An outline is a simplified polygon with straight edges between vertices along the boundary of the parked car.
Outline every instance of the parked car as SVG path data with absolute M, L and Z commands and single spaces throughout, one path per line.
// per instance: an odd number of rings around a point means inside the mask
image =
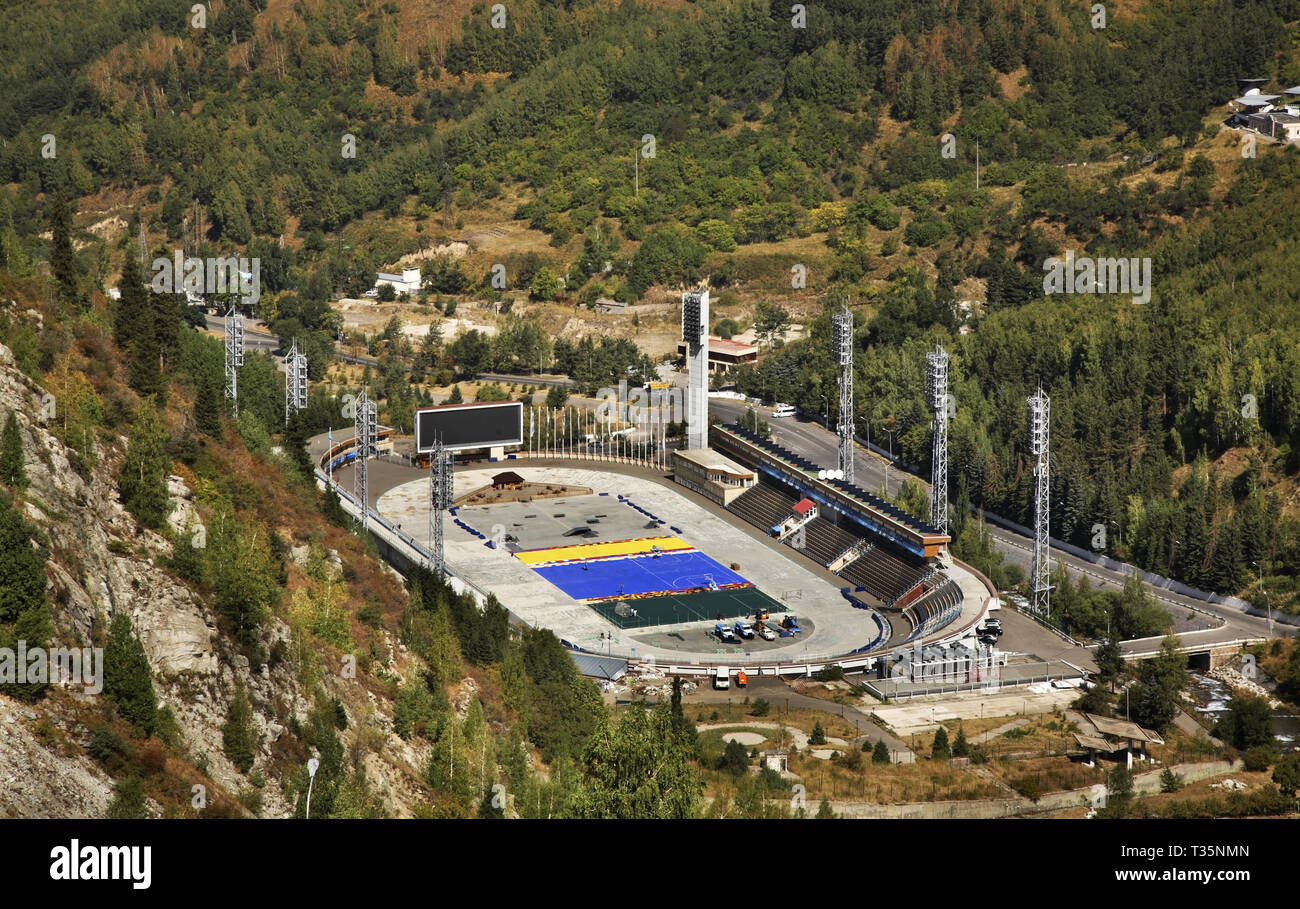
M 998 638 L 993 635 L 985 633 L 980 633 L 977 638 L 980 644 L 989 647 L 996 645 Z
M 723 690 L 729 689 L 730 685 L 730 678 L 728 669 L 724 666 L 720 666 L 716 668 L 713 679 L 713 688 Z
M 794 417 L 797 413 L 797 408 L 792 405 L 778 402 L 773 406 L 772 417 Z
M 758 632 L 763 639 L 771 642 L 777 638 L 777 634 L 773 629 L 766 625 L 762 625 L 758 630 Z
M 714 633 L 722 642 L 734 643 L 738 640 L 732 630 L 724 624 L 720 623 L 715 626 Z
M 754 637 L 754 632 L 751 626 L 745 620 L 739 620 L 734 623 L 734 632 L 742 638 L 751 639 Z

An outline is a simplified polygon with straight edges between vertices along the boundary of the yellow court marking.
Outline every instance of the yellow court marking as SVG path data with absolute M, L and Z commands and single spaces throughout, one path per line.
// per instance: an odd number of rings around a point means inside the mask
M 584 544 L 518 552 L 516 556 L 525 564 L 532 565 L 646 554 L 656 547 L 662 551 L 678 551 L 694 549 L 691 545 L 678 537 L 657 537 L 631 540 Z

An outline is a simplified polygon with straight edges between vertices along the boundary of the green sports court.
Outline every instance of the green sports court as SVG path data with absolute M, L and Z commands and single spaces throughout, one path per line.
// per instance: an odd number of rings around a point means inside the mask
M 742 617 L 751 618 L 759 611 L 766 611 L 774 615 L 787 610 L 779 601 L 753 587 L 637 597 L 587 603 L 603 617 L 620 628 L 627 629 L 700 621 L 713 621 L 733 619 Z

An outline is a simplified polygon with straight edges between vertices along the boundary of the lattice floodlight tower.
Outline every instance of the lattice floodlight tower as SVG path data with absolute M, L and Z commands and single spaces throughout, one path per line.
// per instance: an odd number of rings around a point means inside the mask
M 853 315 L 846 305 L 832 316 L 832 328 L 833 342 L 840 371 L 838 439 L 838 469 L 845 481 L 851 484 L 854 480 L 853 437 L 854 433 L 853 372 Z
M 430 502 L 429 525 L 430 553 L 429 568 L 436 573 L 445 573 L 443 512 L 450 507 L 453 501 L 454 478 L 451 453 L 445 450 L 439 437 L 434 442 L 431 453 L 430 470 Z
M 686 405 L 687 435 L 687 449 L 698 449 L 708 447 L 708 344 L 707 327 L 709 319 L 709 294 L 707 288 L 684 293 L 682 297 L 682 337 L 687 346 L 688 385 Z
M 308 363 L 307 356 L 297 350 L 295 338 L 285 359 L 286 379 L 285 421 L 287 426 L 293 412 L 305 409 L 307 405 Z
M 948 532 L 947 443 L 947 388 L 949 356 L 940 344 L 935 350 L 926 354 L 928 387 L 931 406 L 934 414 L 933 425 L 931 510 L 931 524 L 942 533 Z
M 354 474 L 354 496 L 358 502 L 361 510 L 361 527 L 365 530 L 368 526 L 368 459 L 374 452 L 377 439 L 377 405 L 368 399 L 364 389 L 355 404 L 354 429 L 354 446 L 357 453 Z
M 238 417 L 238 396 L 237 369 L 244 365 L 244 336 L 243 317 L 233 304 L 224 317 L 226 397 L 232 400 L 232 412 Z
M 1035 395 L 1028 398 L 1028 424 L 1029 450 L 1034 462 L 1034 534 L 1030 578 L 1031 605 L 1034 611 L 1044 618 L 1050 617 L 1049 467 L 1050 455 L 1049 440 L 1050 400 L 1039 386 Z

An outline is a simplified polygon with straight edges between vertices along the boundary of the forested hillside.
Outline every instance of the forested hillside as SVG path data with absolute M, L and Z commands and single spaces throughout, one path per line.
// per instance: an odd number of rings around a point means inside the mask
M 1265 77 L 1274 91 L 1298 83 L 1297 0 L 1114 4 L 1101 28 L 1088 5 L 1057 0 L 833 0 L 811 4 L 798 24 L 784 2 L 537 0 L 509 4 L 499 29 L 489 4 L 214 1 L 201 28 L 169 2 L 45 1 L 15 6 L 0 45 L 5 92 L 0 100 L 0 264 L 34 301 L 54 295 L 137 354 L 129 384 L 141 395 L 166 391 L 168 369 L 189 386 L 208 431 L 222 410 L 216 350 L 197 336 L 158 350 L 163 374 L 153 376 L 153 346 L 102 295 L 112 285 L 147 307 L 121 275 L 143 233 L 151 252 L 258 256 L 263 285 L 257 313 L 310 354 L 313 381 L 328 376 L 338 324 L 329 300 L 359 293 L 400 256 L 467 238 L 469 255 L 424 262 L 428 301 L 449 317 L 459 300 L 508 298 L 508 330 L 493 338 L 433 338 L 417 353 L 389 332 L 380 399 L 396 423 L 436 377 L 472 374 L 476 365 L 583 369 L 574 337 L 554 345 L 540 319 L 545 306 L 663 300 L 683 283 L 710 282 L 717 315 L 739 327 L 784 313 L 810 330 L 737 380 L 741 391 L 781 396 L 835 419 L 825 303 L 848 298 L 859 317 L 858 430 L 924 466 L 930 450 L 922 355 L 940 341 L 954 354 L 953 499 L 1024 521 L 1031 487 L 1023 448 L 1025 395 L 1040 382 L 1053 399 L 1053 534 L 1086 547 L 1105 526 L 1108 552 L 1191 583 L 1296 609 L 1300 388 L 1296 388 L 1296 150 L 1267 144 L 1243 158 L 1238 133 L 1221 128 L 1239 77 Z M 1093 256 L 1152 257 L 1155 286 L 1147 305 L 1116 296 L 1043 295 L 1042 262 L 1069 249 Z M 44 326 L 13 317 L 0 336 L 33 378 L 69 377 L 68 325 L 56 313 Z M 237 428 L 254 450 L 274 444 L 280 379 L 269 366 L 254 366 Z M 541 248 L 505 258 L 506 288 L 491 281 L 497 259 L 474 248 L 483 225 L 526 226 Z M 329 424 L 329 396 L 316 400 L 292 442 Z M 94 447 L 68 430 L 68 444 L 89 459 Z M 612 349 L 617 339 L 587 338 L 588 350 Z

